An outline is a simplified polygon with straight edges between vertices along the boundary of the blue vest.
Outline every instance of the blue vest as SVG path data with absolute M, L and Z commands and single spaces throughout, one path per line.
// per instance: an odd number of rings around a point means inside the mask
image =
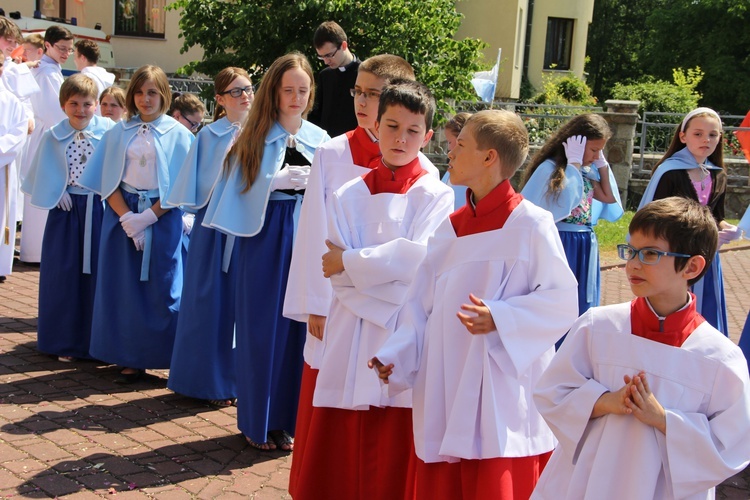
M 104 199 L 108 198 L 119 186 L 124 173 L 127 148 L 143 122 L 138 116 L 126 122 L 119 122 L 104 135 L 100 144 L 96 149 L 78 183 L 100 195 Z M 155 143 L 159 197 L 164 200 L 169 189 L 170 179 L 174 179 L 182 166 L 194 137 L 188 129 L 172 118 L 165 114 L 150 123 Z
M 58 204 L 69 183 L 69 170 L 66 158 L 66 150 L 78 131 L 71 126 L 69 120 L 65 119 L 45 132 L 21 188 L 23 192 L 31 197 L 30 202 L 33 206 L 43 209 L 52 209 Z M 96 149 L 105 132 L 114 127 L 115 123 L 108 118 L 94 115 L 88 125 L 83 131 L 87 138 Z M 91 166 L 90 159 L 84 169 L 84 173 Z
M 207 208 L 202 226 L 210 227 L 227 234 L 243 237 L 253 236 L 260 232 L 264 224 L 265 212 L 271 191 L 271 179 L 282 167 L 285 156 L 287 139 L 291 134 L 276 122 L 268 133 L 258 175 L 249 190 L 242 194 L 245 184 L 242 180 L 239 166 L 234 158 L 228 175 L 222 175 L 215 187 Z M 311 162 L 317 146 L 330 139 L 323 129 L 304 120 L 299 131 L 295 136 L 300 153 Z
M 208 203 L 215 186 L 222 174 L 224 159 L 233 136 L 233 132 L 238 129 L 227 118 L 223 117 L 207 126 L 200 131 L 192 145 L 184 164 L 171 186 L 165 201 L 167 205 L 182 208 L 189 211 L 196 211 L 204 207 Z
M 569 216 L 572 210 L 580 204 L 583 194 L 583 175 L 593 180 L 600 181 L 598 169 L 594 168 L 587 168 L 583 174 L 572 165 L 567 165 L 565 169 L 565 177 L 561 191 L 558 197 L 548 194 L 549 180 L 555 168 L 554 160 L 548 159 L 539 165 L 521 191 L 524 198 L 552 213 L 554 220 L 557 222 Z M 603 203 L 595 199 L 592 202 L 591 225 L 595 225 L 599 219 L 614 221 L 618 220 L 624 213 L 621 202 L 618 187 L 610 168 L 608 168 L 611 189 L 616 199 L 616 203 Z

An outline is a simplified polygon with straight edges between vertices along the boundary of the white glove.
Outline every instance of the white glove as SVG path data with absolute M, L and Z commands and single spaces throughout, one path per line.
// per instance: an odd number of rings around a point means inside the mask
M 150 207 L 143 212 L 136 214 L 129 212 L 122 216 L 120 219 L 121 224 L 127 235 L 132 238 L 139 233 L 141 233 L 148 227 L 158 221 L 158 218 Z
M 132 239 L 134 243 L 135 247 L 137 251 L 143 251 L 145 247 L 145 232 L 141 232 L 133 236 Z
M 598 155 L 597 157 L 593 162 L 593 166 L 597 169 L 601 169 L 609 166 L 609 165 L 605 157 L 604 158 L 603 150 L 600 150 Z
M 195 216 L 194 214 L 184 213 L 182 216 L 182 221 L 183 233 L 186 235 L 190 235 L 194 224 Z
M 730 242 L 736 240 L 740 238 L 742 234 L 742 230 L 736 226 L 728 224 L 725 228 L 719 230 L 719 246 Z
M 585 151 L 586 140 L 586 136 L 570 136 L 563 144 L 568 164 L 575 164 L 582 165 Z
M 279 170 L 274 176 L 271 182 L 271 190 L 287 190 L 291 189 L 296 190 L 300 190 L 305 189 L 310 173 L 310 166 L 295 166 L 285 165 L 285 167 Z
M 58 208 L 65 211 L 70 211 L 72 208 L 72 199 L 70 195 L 67 191 L 64 191 L 62 197 L 59 202 L 57 206 L 57 208 Z

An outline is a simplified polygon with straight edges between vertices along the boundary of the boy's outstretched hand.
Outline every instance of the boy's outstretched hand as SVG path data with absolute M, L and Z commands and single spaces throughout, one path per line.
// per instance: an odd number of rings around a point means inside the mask
M 626 399 L 625 403 L 631 410 L 633 414 L 638 420 L 659 430 L 666 435 L 666 413 L 664 409 L 650 390 L 644 371 L 640 373 L 634 377 L 629 389 L 630 397 Z
M 326 239 L 325 243 L 329 250 L 329 251 L 322 255 L 322 266 L 324 277 L 328 278 L 344 271 L 343 256 L 343 249 L 335 245 Z
M 458 311 L 457 315 L 458 318 L 471 334 L 486 334 L 491 332 L 497 330 L 494 320 L 488 307 L 483 304 L 481 300 L 473 294 L 469 294 L 469 298 L 472 304 L 461 304 L 461 310 L 476 314 L 476 316 L 471 316 Z
M 379 378 L 383 380 L 387 384 L 388 382 L 388 377 L 392 374 L 393 364 L 384 365 L 377 357 L 373 357 L 372 359 L 368 361 L 368 367 L 376 370 Z

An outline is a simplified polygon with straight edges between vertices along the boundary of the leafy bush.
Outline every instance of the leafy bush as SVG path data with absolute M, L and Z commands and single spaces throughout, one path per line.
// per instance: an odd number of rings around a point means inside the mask
M 697 107 L 701 96 L 695 89 L 702 79 L 703 74 L 699 67 L 685 71 L 680 68 L 673 70 L 674 83 L 668 82 L 647 77 L 640 82 L 632 84 L 626 84 L 616 83 L 612 94 L 615 99 L 640 101 L 639 111 L 685 113 Z
M 595 105 L 598 100 L 592 95 L 591 90 L 585 82 L 572 73 L 569 73 L 561 77 L 545 76 L 543 80 L 542 91 L 531 99 L 531 102 L 542 104 L 557 105 L 568 105 L 591 106 Z

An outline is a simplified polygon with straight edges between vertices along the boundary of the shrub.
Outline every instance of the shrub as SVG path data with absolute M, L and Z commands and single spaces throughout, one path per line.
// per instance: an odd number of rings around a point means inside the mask
M 613 90 L 613 97 L 616 99 L 640 101 L 639 114 L 645 110 L 652 112 L 664 112 L 685 113 L 697 107 L 701 95 L 695 91 L 695 87 L 700 83 L 704 73 L 698 67 L 684 71 L 680 68 L 673 70 L 674 84 L 661 80 L 655 80 L 651 77 L 647 77 L 638 83 L 630 84 L 617 83 Z
M 569 73 L 561 77 L 545 76 L 542 86 L 542 91 L 531 99 L 531 102 L 542 104 L 557 105 L 566 105 L 589 106 L 596 105 L 596 98 L 592 95 L 591 90 L 585 82 L 573 74 Z

